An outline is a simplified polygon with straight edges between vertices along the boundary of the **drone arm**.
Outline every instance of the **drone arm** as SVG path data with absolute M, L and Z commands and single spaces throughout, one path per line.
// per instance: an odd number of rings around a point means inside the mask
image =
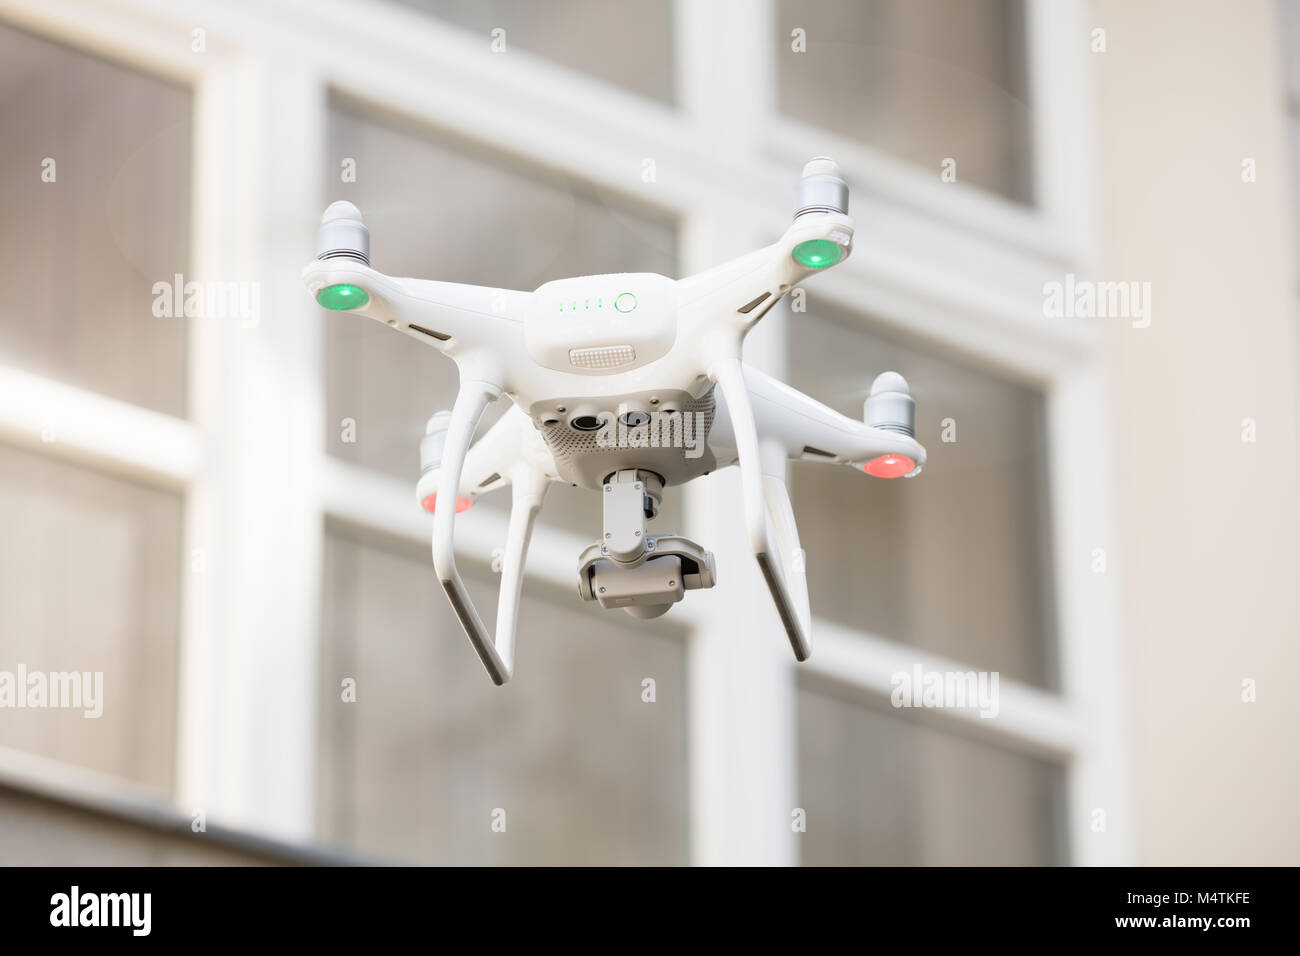
M 852 248 L 853 220 L 843 213 L 815 213 L 798 218 L 777 242 L 682 280 L 678 282 L 679 314 L 683 322 L 693 327 L 722 325 L 743 335 L 792 287 L 819 270 L 823 271 L 847 257 Z M 822 266 L 811 266 L 798 260 L 803 249 L 816 246 L 824 242 L 823 249 L 837 250 L 833 259 L 825 253 Z
M 910 457 L 917 466 L 925 465 L 926 449 L 911 436 L 900 432 L 872 426 L 844 415 L 790 386 L 752 367 L 744 367 L 747 390 L 763 435 L 781 443 L 792 460 L 814 460 L 859 466 L 880 455 L 899 454 Z
M 335 287 L 354 287 L 365 293 L 366 302 L 350 308 L 345 304 L 329 306 L 372 318 L 450 355 L 456 355 L 465 345 L 476 345 L 492 349 L 507 349 L 518 340 L 531 293 L 437 281 L 390 277 L 354 259 L 335 258 L 314 261 L 305 268 L 302 276 L 310 292 L 326 305 L 330 300 L 328 290 Z
M 679 307 L 686 310 L 697 309 L 746 316 L 745 322 L 756 321 L 800 276 L 796 276 L 796 265 L 781 242 L 754 251 L 679 281 Z
M 743 366 L 738 359 L 722 359 L 710 368 L 709 375 L 721 388 L 734 433 L 742 486 L 742 502 L 750 545 L 773 599 L 797 660 L 805 660 L 811 655 L 811 634 L 808 596 L 793 515 L 784 478 L 785 450 L 777 443 L 760 444 Z M 769 510 L 773 515 L 777 529 L 775 547 L 769 529 Z

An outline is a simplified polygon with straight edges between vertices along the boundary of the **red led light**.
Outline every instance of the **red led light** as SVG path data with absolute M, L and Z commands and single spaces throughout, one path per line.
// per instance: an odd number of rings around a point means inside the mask
M 434 513 L 436 508 L 436 493 L 426 496 L 421 502 L 423 509 L 430 513 Z M 456 511 L 457 515 L 469 509 L 473 503 L 471 499 L 464 497 L 457 497 Z
M 888 454 L 877 457 L 863 466 L 865 471 L 872 476 L 882 478 L 894 478 L 903 477 L 912 472 L 916 466 L 914 460 L 904 455 Z

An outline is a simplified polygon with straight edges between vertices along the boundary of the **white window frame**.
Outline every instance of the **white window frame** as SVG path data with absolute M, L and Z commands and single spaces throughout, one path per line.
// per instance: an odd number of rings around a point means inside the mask
M 961 353 L 1046 394 L 1061 694 L 1003 679 L 999 720 L 972 720 L 956 711 L 938 715 L 999 746 L 1060 761 L 1068 770 L 1068 859 L 1075 864 L 1128 864 L 1135 859 L 1123 641 L 1117 600 L 1111 477 L 1102 454 L 1108 381 L 1098 330 L 1046 321 L 1040 308 L 1043 277 L 1086 272 L 1097 261 L 1086 5 L 1080 0 L 1027 0 L 1036 205 L 1024 208 L 776 114 L 775 0 L 677 1 L 673 14 L 678 106 L 641 98 L 521 51 L 485 58 L 487 40 L 403 7 L 331 0 L 189 6 L 145 0 L 68 0 L 56 5 L 0 0 L 0 18 L 33 32 L 188 85 L 194 92 L 192 276 L 263 281 L 263 324 L 254 330 L 202 319 L 190 325 L 190 419 L 180 420 L 15 369 L 0 367 L 0 436 L 9 441 L 185 492 L 184 550 L 203 557 L 185 576 L 175 806 L 254 832 L 303 843 L 315 837 L 318 675 L 323 537 L 326 516 L 426 544 L 429 520 L 414 509 L 408 484 L 325 454 L 321 319 L 297 282 L 325 190 L 323 155 L 330 90 L 507 154 L 533 159 L 677 218 L 680 271 L 686 275 L 763 242 L 784 228 L 794 173 L 807 157 L 832 150 L 854 184 L 854 216 L 885 228 L 861 229 L 854 257 L 815 286 L 822 300 Z M 689 531 L 716 551 L 726 584 L 687 600 L 673 615 L 688 628 L 691 856 L 697 864 L 790 864 L 800 859 L 790 813 L 798 805 L 795 667 L 852 685 L 866 697 L 888 699 L 891 674 L 919 662 L 938 670 L 970 667 L 819 618 L 812 661 L 795 666 L 733 514 L 734 476 L 724 472 L 687 487 Z M 543 527 L 535 537 L 529 575 L 571 595 L 573 559 L 586 541 Z M 784 328 L 770 318 L 747 346 L 747 361 L 784 373 Z M 485 561 L 505 533 L 487 517 L 461 527 L 464 548 Z M 1098 546 L 1111 554 L 1110 573 L 1092 575 L 1088 563 Z M 51 416 L 59 421 L 57 444 L 40 441 Z M 642 160 L 655 159 L 657 180 L 642 182 Z M 190 49 L 194 29 L 205 30 L 206 52 Z

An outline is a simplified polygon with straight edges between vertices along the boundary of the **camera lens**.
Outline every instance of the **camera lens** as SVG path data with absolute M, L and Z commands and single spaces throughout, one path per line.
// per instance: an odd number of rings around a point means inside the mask
M 635 410 L 624 412 L 620 417 L 620 421 L 623 426 L 629 428 L 636 428 L 647 424 L 650 420 L 649 414 L 643 411 Z

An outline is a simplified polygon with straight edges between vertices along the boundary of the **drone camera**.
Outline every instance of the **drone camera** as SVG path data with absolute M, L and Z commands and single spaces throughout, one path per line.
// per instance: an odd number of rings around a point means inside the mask
M 651 536 L 646 523 L 657 515 L 662 498 L 663 481 L 660 475 L 641 469 L 623 469 L 608 476 L 602 486 L 604 523 L 603 538 L 583 551 L 579 564 L 579 593 L 585 600 L 596 601 L 604 608 L 622 608 L 634 617 L 649 618 L 661 615 L 682 599 L 686 590 L 712 587 L 715 581 L 713 555 L 686 538 L 676 535 Z
M 648 424 L 651 420 L 650 416 L 647 412 L 639 410 L 624 411 L 619 417 L 619 421 L 625 428 L 639 428 Z
M 599 414 L 593 411 L 586 411 L 580 410 L 571 417 L 570 426 L 577 431 L 586 432 L 594 432 L 602 428 L 603 421 Z
M 620 608 L 637 618 L 650 618 L 662 615 L 683 598 L 685 589 L 680 557 L 673 555 L 666 555 L 632 569 L 618 568 L 613 562 L 602 560 L 596 562 L 591 571 L 591 588 L 601 606 L 607 609 Z

